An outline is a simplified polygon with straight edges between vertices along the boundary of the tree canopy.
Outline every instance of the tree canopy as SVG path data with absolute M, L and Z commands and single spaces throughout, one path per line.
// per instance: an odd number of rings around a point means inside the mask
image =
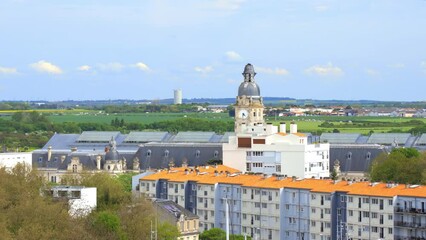
M 369 172 L 371 181 L 394 182 L 398 183 L 411 184 L 415 184 L 426 183 L 426 153 L 419 153 L 416 149 L 412 148 L 398 148 L 393 150 L 390 154 L 382 154 L 377 157 L 372 164 Z

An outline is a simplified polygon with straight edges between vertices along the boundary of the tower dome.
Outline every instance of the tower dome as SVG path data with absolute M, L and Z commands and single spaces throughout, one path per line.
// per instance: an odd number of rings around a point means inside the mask
M 256 74 L 256 73 L 252 64 L 248 63 L 245 67 L 243 72 L 242 75 L 244 76 L 244 80 L 240 85 L 238 91 L 238 96 L 260 96 L 260 90 L 259 86 L 255 83 L 254 78 Z
M 120 158 L 119 154 L 116 148 L 116 142 L 112 137 L 110 141 L 109 148 L 108 152 L 106 152 L 105 157 L 105 161 L 112 160 L 119 160 Z

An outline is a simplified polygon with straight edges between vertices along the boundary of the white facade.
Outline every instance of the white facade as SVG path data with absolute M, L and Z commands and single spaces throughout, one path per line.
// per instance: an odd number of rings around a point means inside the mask
M 182 104 L 182 91 L 181 89 L 178 89 L 174 90 L 174 104 Z
M 281 133 L 264 136 L 257 136 L 249 134 L 239 134 L 236 136 L 231 136 L 228 143 L 223 144 L 223 164 L 230 167 L 237 169 L 243 172 L 250 172 L 270 174 L 281 174 L 289 176 L 294 176 L 298 178 L 309 178 L 313 177 L 318 178 L 329 177 L 330 166 L 329 165 L 329 143 L 315 144 L 309 144 L 306 135 L 295 132 L 290 134 Z
M 70 216 L 75 217 L 87 216 L 92 210 L 96 208 L 97 204 L 97 189 L 93 187 L 85 188 L 87 187 L 73 186 L 58 186 L 51 189 L 52 196 L 55 198 L 63 198 L 68 200 L 69 206 L 69 212 Z
M 16 166 L 16 164 L 21 163 L 31 168 L 32 164 L 32 152 L 9 152 L 5 153 L 0 153 L 0 168 L 5 166 L 6 170 L 10 170 Z

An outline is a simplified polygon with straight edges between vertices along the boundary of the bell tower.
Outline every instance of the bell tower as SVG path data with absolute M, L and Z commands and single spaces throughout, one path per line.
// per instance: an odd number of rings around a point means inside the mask
M 264 109 L 263 100 L 260 94 L 260 90 L 257 84 L 255 83 L 254 78 L 256 74 L 253 66 L 249 63 L 245 66 L 243 74 L 244 80 L 240 85 L 238 91 L 238 96 L 236 97 L 235 112 L 235 127 L 234 129 L 236 134 L 241 133 L 256 133 L 255 129 L 259 128 L 254 126 L 263 126 L 264 124 L 263 113 Z

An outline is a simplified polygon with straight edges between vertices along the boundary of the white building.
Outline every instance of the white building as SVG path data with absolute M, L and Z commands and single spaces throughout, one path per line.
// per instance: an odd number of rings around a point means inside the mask
M 21 163 L 31 168 L 32 164 L 32 152 L 7 152 L 5 153 L 0 153 L 0 168 L 4 167 L 7 169 L 5 170 L 10 170 L 16 166 L 16 164 Z
M 235 136 L 230 136 L 228 143 L 223 144 L 223 164 L 230 167 L 237 169 L 243 172 L 253 172 L 271 174 L 280 174 L 302 178 L 316 178 L 329 177 L 329 143 L 310 143 L 306 134 L 298 133 L 296 124 L 291 122 L 289 132 L 287 133 L 285 122 L 280 124 L 280 130 L 278 133 L 278 127 L 271 124 L 265 124 L 263 116 L 264 105 L 259 88 L 254 80 L 255 73 L 252 64 L 247 64 L 243 72 L 244 80 L 239 87 L 235 110 Z
M 69 207 L 69 215 L 75 217 L 86 216 L 91 213 L 92 210 L 96 208 L 97 204 L 97 189 L 94 187 L 88 187 L 88 188 L 80 186 L 56 186 L 51 189 L 51 193 L 53 198 L 58 199 L 63 199 L 68 201 Z

